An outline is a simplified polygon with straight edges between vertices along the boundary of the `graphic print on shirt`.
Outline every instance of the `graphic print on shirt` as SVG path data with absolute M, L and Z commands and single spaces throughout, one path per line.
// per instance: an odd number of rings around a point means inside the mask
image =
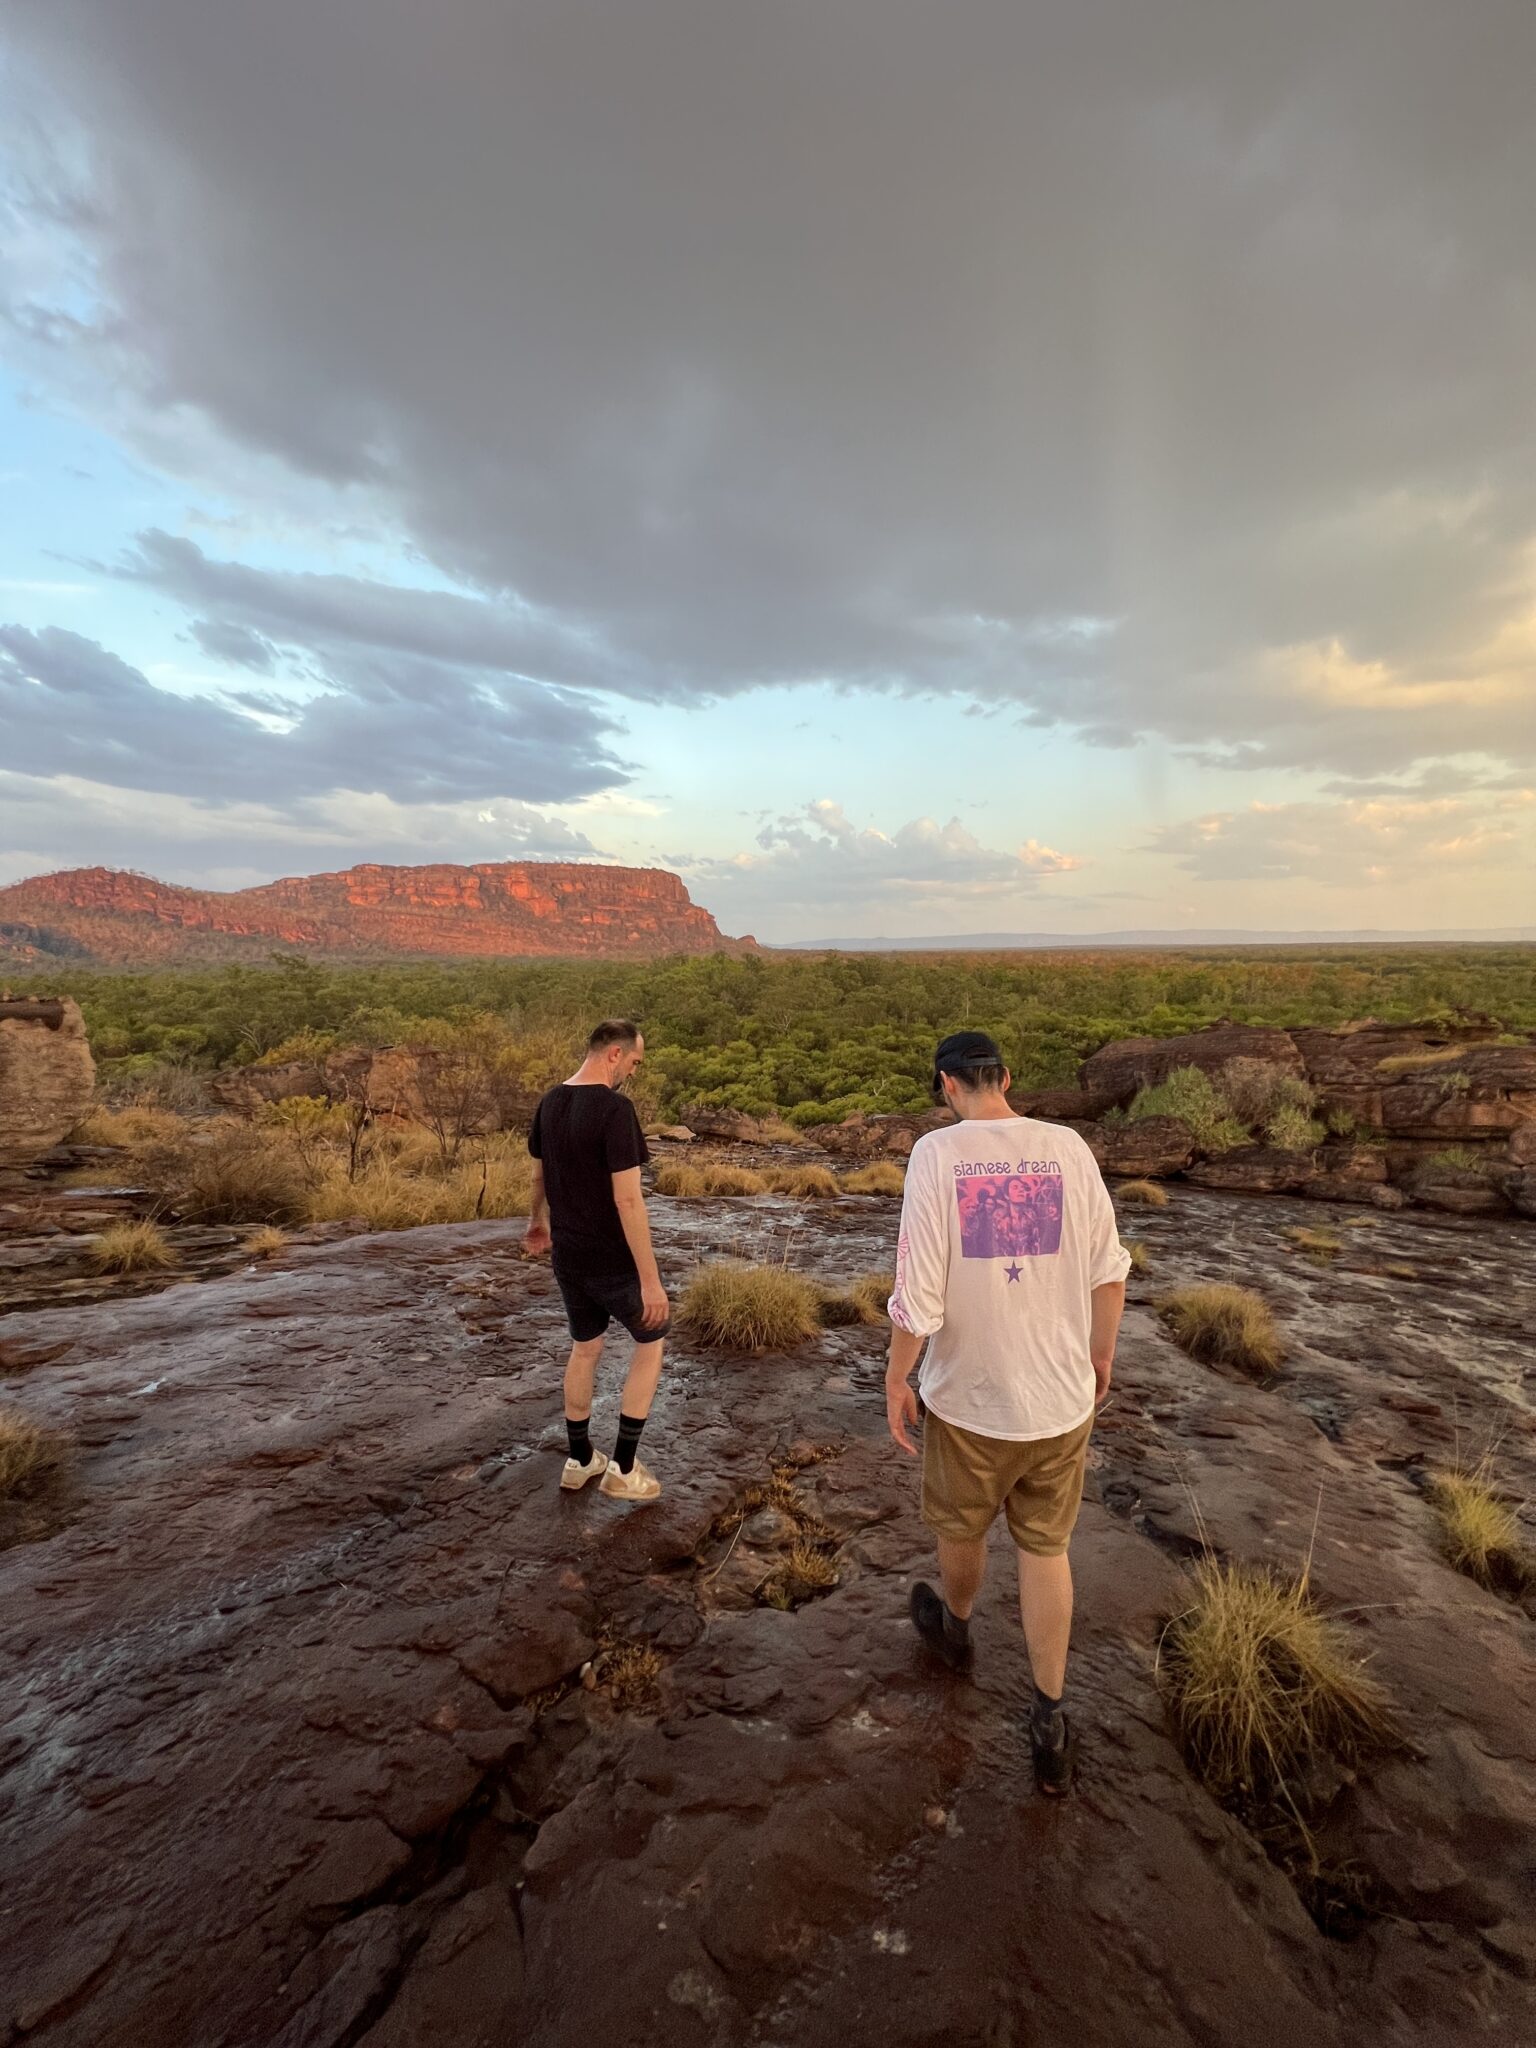
M 1011 1258 L 1056 1255 L 1060 1249 L 1063 1213 L 1063 1178 L 1056 1162 L 1020 1162 L 1019 1167 L 956 1167 L 955 1191 L 958 1209 L 963 1258 Z

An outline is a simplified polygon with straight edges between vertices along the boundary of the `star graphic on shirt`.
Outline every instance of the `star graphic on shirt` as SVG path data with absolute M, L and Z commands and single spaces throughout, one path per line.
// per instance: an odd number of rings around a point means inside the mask
M 1013 1263 L 1005 1270 L 1007 1279 L 1010 1284 L 1019 1281 L 1021 1274 L 1021 1269 L 1017 1263 Z

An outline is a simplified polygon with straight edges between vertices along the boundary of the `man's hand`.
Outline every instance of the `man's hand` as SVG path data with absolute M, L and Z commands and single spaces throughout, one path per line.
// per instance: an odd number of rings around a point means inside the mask
M 642 1305 L 641 1322 L 643 1327 L 652 1328 L 660 1325 L 668 1318 L 669 1300 L 659 1278 L 642 1284 Z
M 548 1224 L 530 1220 L 525 1231 L 522 1248 L 531 1256 L 540 1256 L 548 1253 L 551 1248 L 551 1234 Z
M 915 1391 L 905 1377 L 898 1380 L 888 1375 L 886 1381 L 887 1409 L 890 1432 L 895 1442 L 910 1456 L 915 1456 L 918 1450 L 911 1433 L 918 1421 L 918 1405 Z
M 1103 1409 L 1110 1393 L 1113 1365 L 1112 1357 L 1104 1360 L 1093 1359 L 1093 1368 L 1096 1386 L 1095 1403 L 1095 1410 Z

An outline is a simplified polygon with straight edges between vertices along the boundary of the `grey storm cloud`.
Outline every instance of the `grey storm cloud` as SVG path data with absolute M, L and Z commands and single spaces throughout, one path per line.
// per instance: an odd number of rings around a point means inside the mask
M 624 769 L 602 743 L 611 724 L 584 698 L 390 652 L 359 655 L 346 665 L 347 687 L 326 689 L 273 715 L 282 699 L 258 698 L 265 720 L 209 696 L 187 697 L 157 688 L 140 672 L 90 639 L 56 627 L 39 632 L 0 626 L 0 729 L 6 737 L 5 768 L 24 776 L 67 776 L 117 787 L 228 801 L 302 801 L 340 790 L 375 792 L 401 803 L 504 797 L 550 801 L 578 798 L 624 781 Z
M 225 645 L 341 643 L 398 702 L 403 663 L 484 661 L 524 676 L 652 698 L 798 680 L 973 695 L 1117 745 L 1154 732 L 1211 760 L 1370 775 L 1473 749 L 1516 760 L 1535 752 L 1531 562 L 1536 523 L 1533 411 L 1536 8 L 1527 0 L 1296 0 L 1260 9 L 1218 0 L 857 0 L 726 8 L 714 0 L 443 0 L 431 9 L 283 0 L 245 9 L 178 0 L 31 0 L 11 15 L 39 115 L 27 155 L 35 208 L 73 233 L 88 259 L 96 309 L 12 296 L 11 337 L 31 365 L 113 394 L 124 424 L 165 451 L 186 419 L 209 421 L 225 441 L 362 494 L 442 571 L 488 596 L 481 608 L 337 579 L 242 575 L 160 546 L 143 571 L 183 595 Z

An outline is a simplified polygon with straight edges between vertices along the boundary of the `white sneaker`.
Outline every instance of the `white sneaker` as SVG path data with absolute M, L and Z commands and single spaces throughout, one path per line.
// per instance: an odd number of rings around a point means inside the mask
M 650 1501 L 658 1497 L 662 1490 L 661 1483 L 650 1470 L 637 1459 L 629 1473 L 622 1472 L 615 1463 L 610 1465 L 601 1482 L 600 1491 L 611 1497 L 634 1501 Z
M 565 1490 L 578 1490 L 591 1479 L 605 1473 L 609 1464 L 608 1455 L 594 1449 L 590 1462 L 582 1464 L 570 1456 L 565 1462 L 560 1482 L 561 1488 Z

